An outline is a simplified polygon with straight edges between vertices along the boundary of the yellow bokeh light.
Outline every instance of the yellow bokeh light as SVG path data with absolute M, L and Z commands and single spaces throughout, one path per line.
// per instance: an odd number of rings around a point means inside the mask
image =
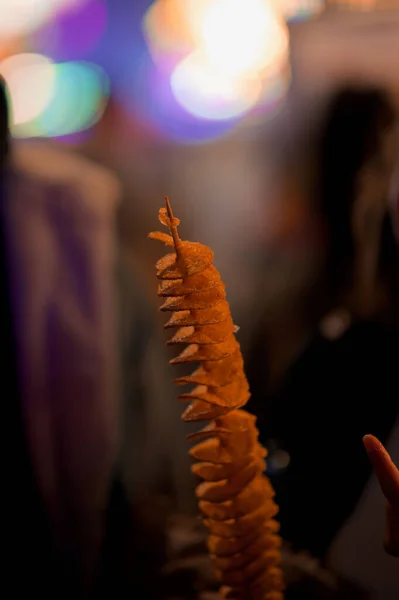
M 55 75 L 55 67 L 51 60 L 44 56 L 37 54 L 19 54 L 10 57 L 0 63 L 0 73 L 6 81 L 11 99 L 12 119 L 14 125 L 20 125 L 36 118 L 45 110 L 52 98 L 54 89 Z
M 263 91 L 264 84 L 270 81 L 270 74 L 277 69 L 284 72 L 282 65 L 289 65 L 289 38 L 287 25 L 275 4 L 276 0 L 158 0 L 148 11 L 144 20 L 144 26 L 151 54 L 160 67 L 173 72 L 171 76 L 171 86 L 175 97 L 181 106 L 195 116 L 208 119 L 230 119 L 244 114 L 257 103 Z
M 201 29 L 203 47 L 210 63 L 220 70 L 235 76 L 251 76 L 270 67 L 283 56 L 288 54 L 288 34 L 286 28 L 271 5 L 266 0 L 218 0 L 209 8 L 204 16 Z

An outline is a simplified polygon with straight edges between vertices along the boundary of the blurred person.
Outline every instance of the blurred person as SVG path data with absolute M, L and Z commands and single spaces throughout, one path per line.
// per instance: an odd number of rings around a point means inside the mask
M 367 434 L 363 439 L 365 448 L 386 500 L 386 531 L 384 544 L 387 553 L 399 558 L 399 470 L 392 460 L 389 454 L 381 442 L 373 435 Z
M 285 351 L 284 361 L 274 373 L 270 371 L 274 358 L 267 331 L 258 332 L 248 365 L 248 373 L 253 396 L 249 406 L 257 414 L 262 442 L 270 448 L 269 471 L 277 492 L 282 535 L 297 550 L 306 550 L 322 560 L 326 559 L 333 539 L 354 510 L 371 473 L 370 466 L 359 441 L 368 430 L 373 430 L 384 443 L 392 429 L 397 415 L 397 405 L 391 398 L 395 385 L 396 348 L 399 342 L 399 255 L 388 210 L 387 197 L 397 152 L 396 113 L 387 95 L 378 89 L 356 87 L 342 90 L 331 100 L 316 153 L 315 210 L 324 232 L 320 246 L 317 274 L 297 308 L 297 316 L 288 315 L 287 326 L 295 333 Z M 287 332 L 281 328 L 280 339 Z
M 13 460 L 5 486 L 7 499 L 2 530 L 7 556 L 6 576 L 10 577 L 15 595 L 29 585 L 30 591 L 40 591 L 41 595 L 63 597 L 100 596 L 108 589 L 121 594 L 146 584 L 149 596 L 156 598 L 157 574 L 164 546 L 162 518 L 149 507 L 145 516 L 142 507 L 148 499 L 166 492 L 172 499 L 179 495 L 178 483 L 183 477 L 174 460 L 179 439 L 168 431 L 179 425 L 178 406 L 154 315 L 139 279 L 126 265 L 125 254 L 118 246 L 115 226 L 120 194 L 120 184 L 110 172 L 50 142 L 9 142 L 6 87 L 2 81 L 0 88 L 1 216 L 2 347 L 3 383 L 7 392 L 6 418 L 9 443 L 5 451 Z M 189 479 L 188 456 L 185 483 Z
M 3 515 L 7 562 L 5 575 L 11 577 L 14 593 L 24 590 L 26 585 L 44 595 L 78 596 L 91 588 L 98 562 L 104 531 L 104 520 L 118 447 L 118 422 L 116 320 L 116 303 L 113 267 L 116 251 L 113 223 L 117 204 L 118 184 L 110 174 L 44 143 L 9 145 L 6 85 L 0 83 L 1 138 L 2 318 L 6 334 L 2 339 L 3 384 L 8 388 L 7 424 L 10 456 L 15 462 L 10 465 L 10 476 L 5 486 L 8 502 Z

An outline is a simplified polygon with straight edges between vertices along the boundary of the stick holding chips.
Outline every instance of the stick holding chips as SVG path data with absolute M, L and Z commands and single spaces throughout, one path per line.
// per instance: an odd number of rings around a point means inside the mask
M 199 363 L 198 368 L 191 374 L 174 380 L 177 384 L 194 386 L 190 391 L 181 393 L 179 399 L 187 405 L 182 415 L 183 421 L 208 421 L 200 431 L 187 437 L 196 443 L 189 452 L 196 461 L 192 467 L 193 473 L 203 480 L 196 488 L 199 508 L 208 532 L 208 549 L 221 584 L 221 597 L 232 600 L 282 600 L 284 586 L 281 568 L 279 526 L 274 518 L 278 511 L 271 484 L 264 474 L 266 451 L 259 443 L 255 417 L 241 408 L 248 402 L 250 395 L 239 344 L 235 336 L 236 328 L 232 319 L 224 285 L 217 270 L 213 265 L 213 251 L 203 244 L 180 240 L 177 229 L 180 222 L 173 214 L 169 201 L 166 197 L 166 207 L 159 210 L 159 220 L 170 232 L 150 232 L 149 237 L 172 247 L 174 251 L 157 261 L 158 294 L 164 300 L 160 310 L 170 314 L 164 327 L 173 331 L 168 344 L 185 347 L 170 364 Z

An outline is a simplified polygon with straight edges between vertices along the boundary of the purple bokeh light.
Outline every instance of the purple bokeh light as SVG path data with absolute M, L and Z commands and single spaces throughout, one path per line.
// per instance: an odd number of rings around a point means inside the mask
M 35 36 L 34 43 L 36 50 L 50 57 L 57 62 L 73 60 L 80 60 L 89 56 L 95 49 L 101 40 L 107 26 L 107 8 L 104 0 L 88 0 L 81 5 L 78 5 L 61 13 Z

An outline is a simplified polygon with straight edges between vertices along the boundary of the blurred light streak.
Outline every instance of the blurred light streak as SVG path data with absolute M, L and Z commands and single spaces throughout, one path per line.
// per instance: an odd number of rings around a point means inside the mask
M 54 137 L 65 136 L 89 129 L 101 118 L 107 104 L 109 93 L 109 81 L 104 71 L 96 65 L 83 62 L 71 62 L 55 64 L 48 59 L 35 55 L 21 55 L 3 62 L 0 66 L 0 72 L 3 73 L 10 90 L 12 109 L 12 135 L 17 138 L 46 137 Z

